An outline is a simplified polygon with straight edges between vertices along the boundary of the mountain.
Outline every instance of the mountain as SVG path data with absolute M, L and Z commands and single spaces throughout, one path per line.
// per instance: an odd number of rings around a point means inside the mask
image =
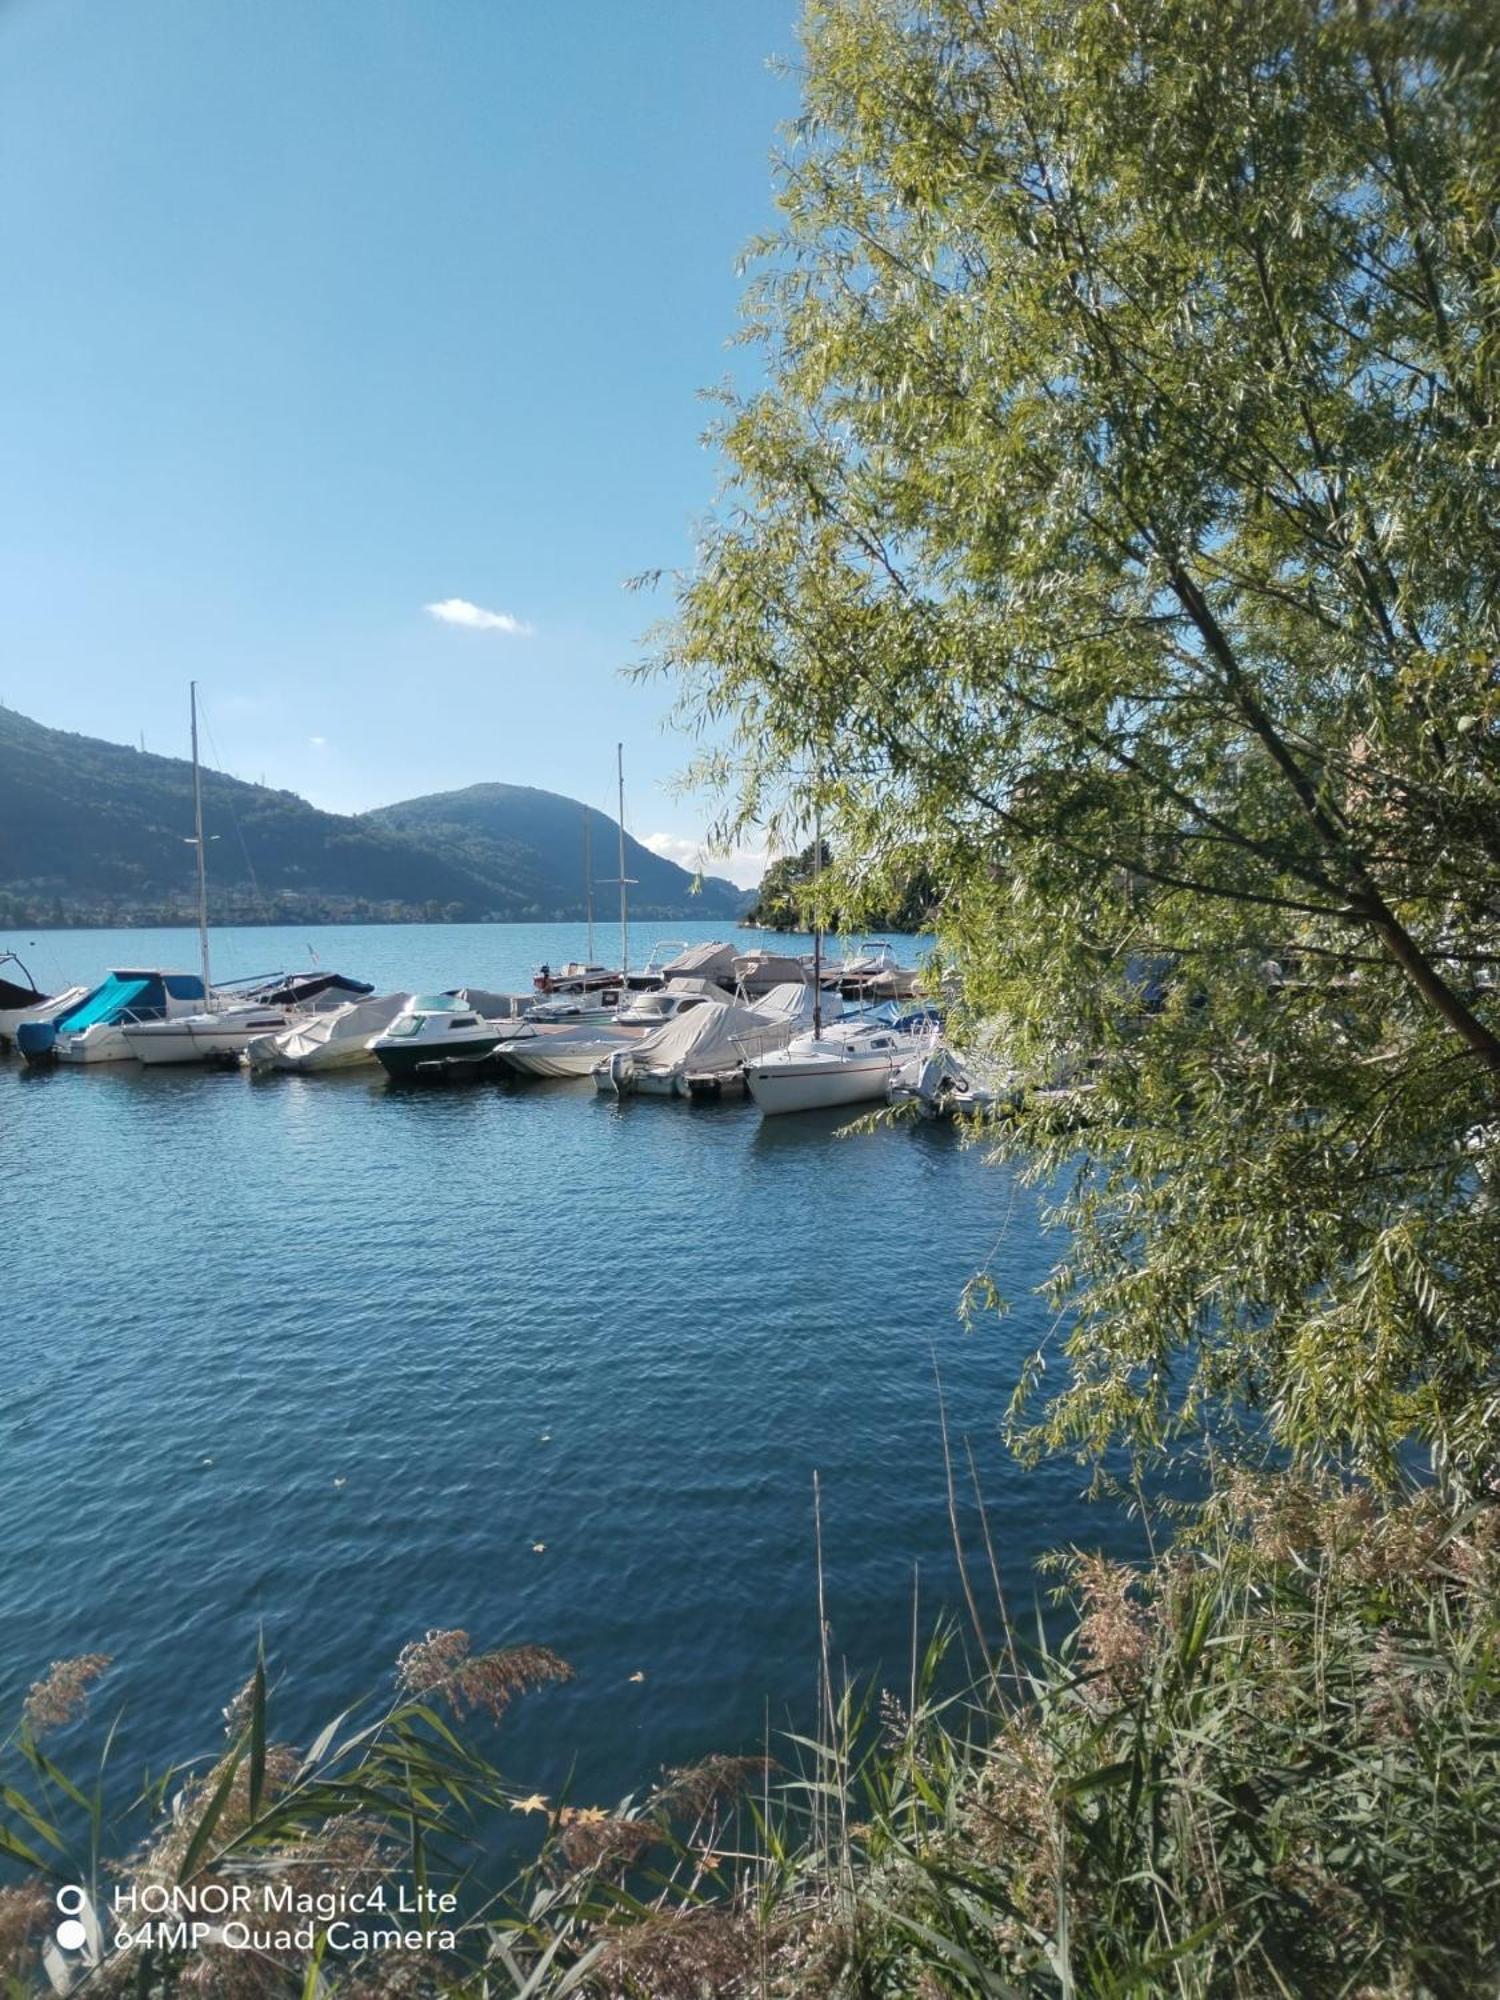
M 497 921 L 577 917 L 584 909 L 581 869 L 582 805 L 525 787 L 482 786 L 349 817 L 319 811 L 297 795 L 203 771 L 211 918 L 216 922 Z M 177 923 L 193 919 L 191 764 L 44 726 L 0 706 L 0 927 Z M 689 873 L 629 841 L 627 872 L 641 879 L 631 905 L 642 917 L 735 918 L 748 898 L 731 884 L 709 879 L 698 897 Z M 595 877 L 617 875 L 615 822 L 590 812 Z M 601 914 L 613 889 L 597 890 Z
M 382 808 L 365 815 L 362 823 L 429 843 L 489 880 L 507 882 L 538 911 L 583 915 L 583 817 L 586 809 L 567 797 L 535 788 L 499 783 L 483 783 Z M 751 898 L 725 878 L 695 877 L 627 835 L 625 846 L 631 913 L 646 919 L 691 916 L 736 918 Z M 618 822 L 589 807 L 589 843 L 597 915 L 607 918 L 618 904 Z

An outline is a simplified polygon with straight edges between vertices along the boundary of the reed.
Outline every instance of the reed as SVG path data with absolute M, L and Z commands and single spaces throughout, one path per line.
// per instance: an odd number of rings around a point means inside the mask
M 460 1887 L 463 1915 L 453 1950 L 352 1960 L 101 1951 L 51 1969 L 66 1991 L 149 1995 L 472 1996 L 472 2000 L 793 2000 L 991 2000 L 991 1996 L 1348 1996 L 1348 2000 L 1493 1995 L 1500 1956 L 1500 1508 L 1415 1490 L 1385 1501 L 1335 1481 L 1233 1474 L 1152 1560 L 1130 1569 L 1081 1550 L 1060 1556 L 1058 1593 L 1072 1613 L 1060 1643 L 1025 1638 L 1006 1621 L 997 1576 L 980 1678 L 955 1694 L 955 1671 L 975 1636 L 946 1623 L 915 1654 L 902 1692 L 840 1682 L 821 1648 L 819 1724 L 765 1757 L 714 1757 L 610 1808 L 522 1796 L 471 1739 L 519 1694 L 564 1676 L 564 1664 L 537 1648 L 474 1653 L 465 1635 L 430 1635 L 403 1656 L 395 1698 L 366 1720 L 341 1716 L 303 1753 L 275 1742 L 264 1662 L 229 1710 L 225 1743 L 129 1801 L 150 1822 L 122 1861 L 111 1866 L 103 1769 L 90 1787 L 65 1774 L 41 1738 L 78 1726 L 38 1700 L 9 1741 L 0 1838 L 16 1877 L 0 1894 L 0 1948 L 8 1996 L 50 1989 L 41 1944 L 54 1920 L 52 1880 L 171 1882 L 290 1877 L 327 1886 L 399 1878 Z M 535 1813 L 536 1851 L 498 1894 L 481 1889 L 493 1814 L 518 1806 Z

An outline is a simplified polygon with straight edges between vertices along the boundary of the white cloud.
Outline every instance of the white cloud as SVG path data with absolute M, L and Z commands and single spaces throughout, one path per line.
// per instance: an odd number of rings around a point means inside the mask
M 492 611 L 457 597 L 428 604 L 424 607 L 430 616 L 439 622 L 472 630 L 494 632 L 518 638 L 531 637 L 535 628 L 507 612 Z
M 326 737 L 319 735 L 313 735 L 308 738 L 308 743 L 313 747 L 317 749 L 321 749 L 326 747 L 327 741 Z
M 715 852 L 704 843 L 659 831 L 643 837 L 642 844 L 655 853 L 695 873 L 726 877 L 744 889 L 757 886 L 771 858 L 767 851 L 743 848 L 734 850 L 726 855 Z

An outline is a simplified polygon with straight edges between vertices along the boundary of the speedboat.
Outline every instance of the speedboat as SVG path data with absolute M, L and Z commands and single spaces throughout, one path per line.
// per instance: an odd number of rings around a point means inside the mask
M 278 1071 L 302 1073 L 329 1071 L 374 1062 L 369 1043 L 408 1007 L 412 996 L 400 993 L 371 997 L 346 1004 L 252 1039 L 242 1051 L 241 1062 L 257 1073 Z
M 863 1017 L 835 1023 L 795 1037 L 784 1047 L 746 1065 L 746 1085 L 763 1115 L 829 1108 L 884 1099 L 892 1072 L 912 1053 L 911 1035 L 898 1024 L 882 1018 Z
M 55 995 L 48 995 L 36 987 L 28 971 L 27 986 L 0 977 L 0 1047 L 14 1040 L 16 1029 L 21 1020 L 47 1021 L 68 1010 L 84 998 L 89 989 L 80 985 L 70 987 Z M 14 954 L 0 955 L 0 964 L 11 962 L 24 971 Z
M 412 997 L 384 1030 L 370 1039 L 367 1048 L 392 1079 L 400 1081 L 453 1080 L 494 1070 L 490 1060 L 512 1024 L 489 1021 L 448 994 Z M 513 1026 L 521 1029 L 525 1023 L 518 1017 Z
M 59 1062 L 76 1064 L 128 1060 L 134 1054 L 125 1036 L 128 1026 L 139 1023 L 173 1021 L 202 1011 L 208 998 L 201 975 L 150 969 L 116 969 L 73 1005 L 49 1017 L 22 1016 L 15 1028 L 16 1045 L 32 1064 Z
M 636 994 L 621 1004 L 613 1018 L 623 1025 L 636 1025 L 653 1029 L 662 1027 L 682 1014 L 709 1002 L 723 1004 L 732 996 L 714 981 L 702 978 L 674 977 L 658 990 Z M 539 1020 L 545 1017 L 534 1010 L 531 1018 Z

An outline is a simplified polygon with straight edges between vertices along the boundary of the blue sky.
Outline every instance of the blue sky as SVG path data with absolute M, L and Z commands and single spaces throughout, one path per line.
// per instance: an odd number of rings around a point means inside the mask
M 688 745 L 663 730 L 667 691 L 620 678 L 666 598 L 631 597 L 622 582 L 643 569 L 684 564 L 718 481 L 699 390 L 753 363 L 727 346 L 738 319 L 738 253 L 774 217 L 770 156 L 796 90 L 766 59 L 795 54 L 796 0 L 130 0 L 10 0 L 0 11 L 0 374 L 5 472 L 0 488 L 0 700 L 47 723 L 175 753 L 185 750 L 187 680 L 200 679 L 219 763 L 345 811 L 494 777 L 610 802 L 615 740 L 625 739 L 630 827 L 693 847 L 705 815 L 665 790 Z M 476 621 L 469 605 L 524 629 Z

